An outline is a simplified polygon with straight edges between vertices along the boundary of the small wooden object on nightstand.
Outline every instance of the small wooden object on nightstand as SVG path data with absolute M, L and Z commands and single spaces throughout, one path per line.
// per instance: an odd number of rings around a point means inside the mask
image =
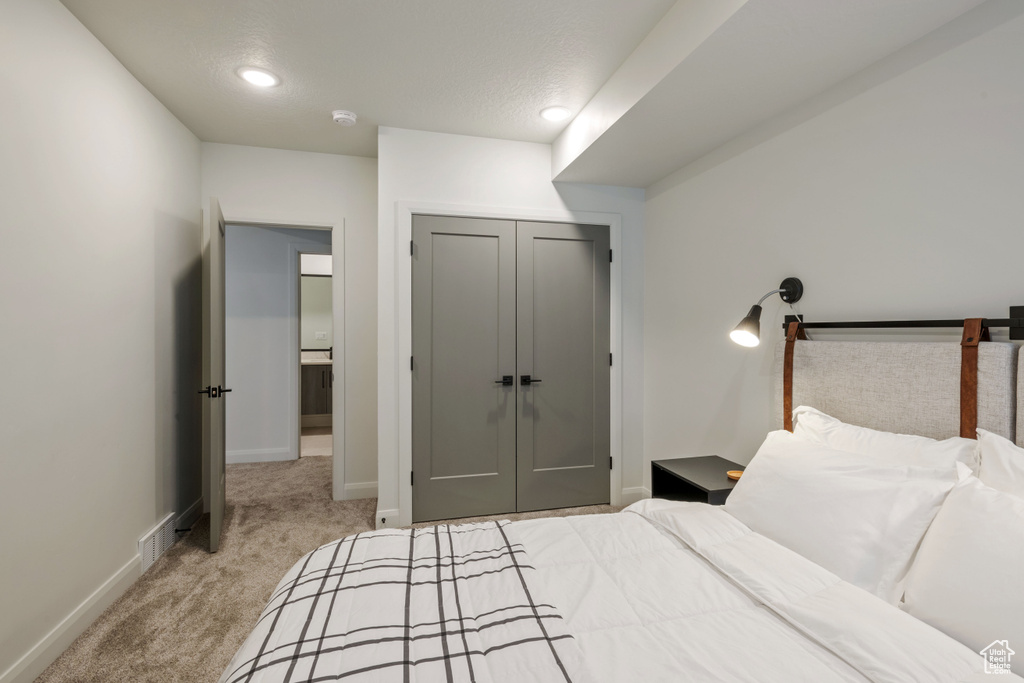
M 714 505 L 722 505 L 737 482 L 729 478 L 726 473 L 731 470 L 743 470 L 742 466 L 717 456 L 708 456 L 652 461 L 652 497 L 674 500 L 700 502 L 704 502 Z

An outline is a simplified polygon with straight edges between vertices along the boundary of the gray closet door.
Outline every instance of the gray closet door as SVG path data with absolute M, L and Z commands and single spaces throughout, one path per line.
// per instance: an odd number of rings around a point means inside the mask
M 412 399 L 413 522 L 511 512 L 516 510 L 516 384 L 502 385 L 502 376 L 515 374 L 516 279 L 515 222 L 443 217 L 413 216 L 412 305 L 412 342 L 413 346 Z
M 542 223 L 518 222 L 518 352 L 517 373 L 518 407 L 517 511 L 523 511 L 606 503 L 610 500 L 610 338 L 609 325 L 610 256 L 608 227 Z M 522 377 L 529 375 L 533 383 L 523 384 Z

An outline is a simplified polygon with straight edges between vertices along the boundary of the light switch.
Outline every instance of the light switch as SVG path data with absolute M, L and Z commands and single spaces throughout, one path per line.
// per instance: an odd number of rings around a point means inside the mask
M 315 332 L 315 339 L 318 340 L 326 340 L 327 338 L 327 332 L 325 331 L 319 331 Z

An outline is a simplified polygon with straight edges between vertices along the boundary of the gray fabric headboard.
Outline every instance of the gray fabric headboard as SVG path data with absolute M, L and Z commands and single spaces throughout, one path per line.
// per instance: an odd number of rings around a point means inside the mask
M 890 432 L 921 435 L 941 439 L 959 435 L 959 407 L 961 347 L 959 343 L 933 342 L 865 342 L 797 341 L 794 350 L 793 377 L 793 406 L 808 405 L 848 423 Z M 979 345 L 978 370 L 978 427 L 1015 439 L 1018 347 L 1009 343 L 986 342 Z M 775 356 L 774 419 L 778 429 L 782 427 L 782 382 L 784 342 L 779 342 Z

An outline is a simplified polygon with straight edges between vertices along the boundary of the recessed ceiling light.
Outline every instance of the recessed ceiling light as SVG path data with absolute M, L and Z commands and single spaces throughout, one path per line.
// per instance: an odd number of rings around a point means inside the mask
M 238 75 L 247 82 L 258 87 L 271 87 L 279 84 L 280 80 L 277 76 L 267 71 L 251 67 L 244 67 L 238 70 Z
M 564 107 L 558 106 L 551 106 L 540 111 L 541 116 L 547 120 L 556 122 L 568 119 L 571 115 L 570 110 Z

